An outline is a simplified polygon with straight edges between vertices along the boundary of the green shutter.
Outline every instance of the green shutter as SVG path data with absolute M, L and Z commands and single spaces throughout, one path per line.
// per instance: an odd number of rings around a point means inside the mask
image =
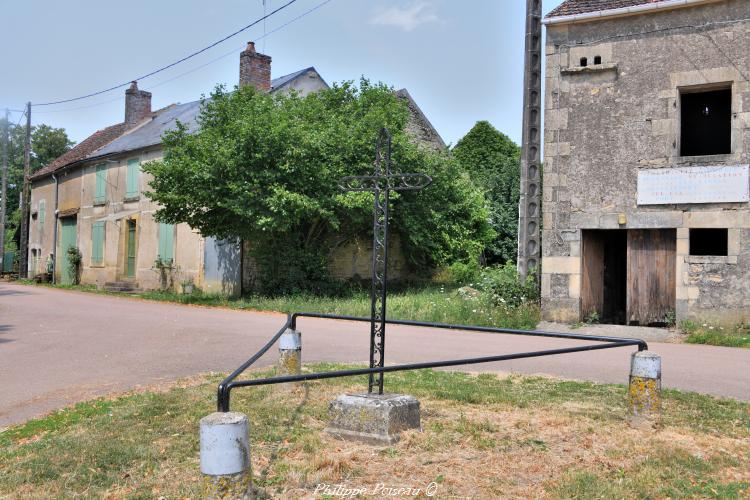
M 95 191 L 94 204 L 100 204 L 105 203 L 106 199 L 106 166 L 102 164 L 103 165 L 97 165 L 95 172 L 96 172 L 95 179 L 96 177 Z
M 44 229 L 46 214 L 46 204 L 45 200 L 40 200 L 38 207 L 38 222 L 39 226 L 40 242 L 43 237 L 44 233 Z
M 159 257 L 165 263 L 174 261 L 174 224 L 159 223 L 159 243 L 158 247 Z
M 133 198 L 138 196 L 138 185 L 139 163 L 139 159 L 132 159 L 127 161 L 126 186 L 126 198 Z
M 92 245 L 91 260 L 92 264 L 103 264 L 104 251 L 105 221 L 96 221 L 92 227 Z

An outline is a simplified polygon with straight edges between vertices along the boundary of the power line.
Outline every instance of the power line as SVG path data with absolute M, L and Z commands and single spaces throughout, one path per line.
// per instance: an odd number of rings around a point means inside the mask
M 185 72 L 163 81 L 149 87 L 145 90 L 150 90 L 192 73 L 236 53 L 236 52 L 245 48 L 244 44 L 241 46 L 237 47 L 226 53 L 201 65 L 191 69 Z M 252 41 L 256 42 L 265 38 L 281 30 L 291 24 L 299 20 L 322 7 L 333 0 L 324 0 L 324 1 L 283 24 L 277 27 L 261 36 L 257 37 Z
M 145 88 L 145 90 L 151 90 L 195 72 L 219 61 L 245 48 L 245 43 L 205 63 L 184 72 Z M 256 42 L 269 36 L 281 30 L 321 8 L 334 0 L 324 0 L 315 6 L 284 23 L 263 35 L 256 38 L 252 41 Z M 83 110 L 107 104 L 121 100 L 121 96 L 116 98 L 107 100 L 84 106 L 54 110 L 36 111 L 36 113 L 56 113 Z
M 289 0 L 288 2 L 260 18 L 232 33 L 215 42 L 192 53 L 180 59 L 146 74 L 106 89 L 94 92 L 78 97 L 35 104 L 33 106 L 45 106 L 70 102 L 84 99 L 105 93 L 128 85 L 133 81 L 142 80 L 166 70 L 198 55 L 241 33 L 263 21 L 296 2 L 298 0 Z

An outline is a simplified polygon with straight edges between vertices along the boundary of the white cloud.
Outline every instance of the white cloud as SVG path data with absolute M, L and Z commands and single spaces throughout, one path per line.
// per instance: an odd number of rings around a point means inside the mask
M 397 6 L 382 9 L 374 15 L 370 22 L 372 24 L 395 27 L 407 32 L 411 31 L 423 24 L 442 22 L 430 4 L 424 1 L 417 1 L 403 7 Z

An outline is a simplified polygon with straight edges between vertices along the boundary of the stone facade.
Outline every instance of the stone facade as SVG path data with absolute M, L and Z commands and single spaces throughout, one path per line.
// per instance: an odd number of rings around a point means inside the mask
M 543 218 L 542 302 L 545 319 L 570 322 L 581 320 L 582 229 L 676 229 L 676 259 L 675 310 L 677 319 L 706 320 L 729 324 L 750 321 L 750 208 L 747 203 L 711 203 L 668 205 L 637 205 L 637 178 L 640 169 L 700 166 L 745 165 L 750 162 L 750 83 L 747 78 L 750 61 L 750 1 L 723 0 L 667 10 L 652 10 L 645 14 L 597 18 L 579 22 L 547 22 Z M 680 155 L 681 125 L 681 93 L 687 90 L 719 88 L 731 88 L 731 150 L 728 154 L 686 157 Z M 727 228 L 728 240 L 727 255 L 708 257 L 689 255 L 690 228 Z

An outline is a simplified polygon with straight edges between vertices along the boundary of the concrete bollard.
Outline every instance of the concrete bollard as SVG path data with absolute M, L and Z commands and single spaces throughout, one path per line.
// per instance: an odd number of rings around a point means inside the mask
M 281 336 L 279 340 L 279 373 L 281 376 L 290 375 L 299 375 L 301 372 L 302 357 L 301 332 L 291 329 L 287 329 Z M 296 387 L 300 383 L 294 383 L 292 384 L 282 384 Z
M 633 354 L 631 358 L 631 369 L 629 381 L 628 398 L 629 413 L 628 418 L 630 424 L 635 427 L 651 427 L 659 423 L 661 415 L 661 357 L 653 352 L 641 351 Z
M 246 415 L 238 412 L 215 412 L 205 417 L 200 420 L 200 469 L 203 476 L 203 498 L 214 499 L 222 499 L 229 498 L 246 499 L 253 498 L 249 440 L 249 423 Z

